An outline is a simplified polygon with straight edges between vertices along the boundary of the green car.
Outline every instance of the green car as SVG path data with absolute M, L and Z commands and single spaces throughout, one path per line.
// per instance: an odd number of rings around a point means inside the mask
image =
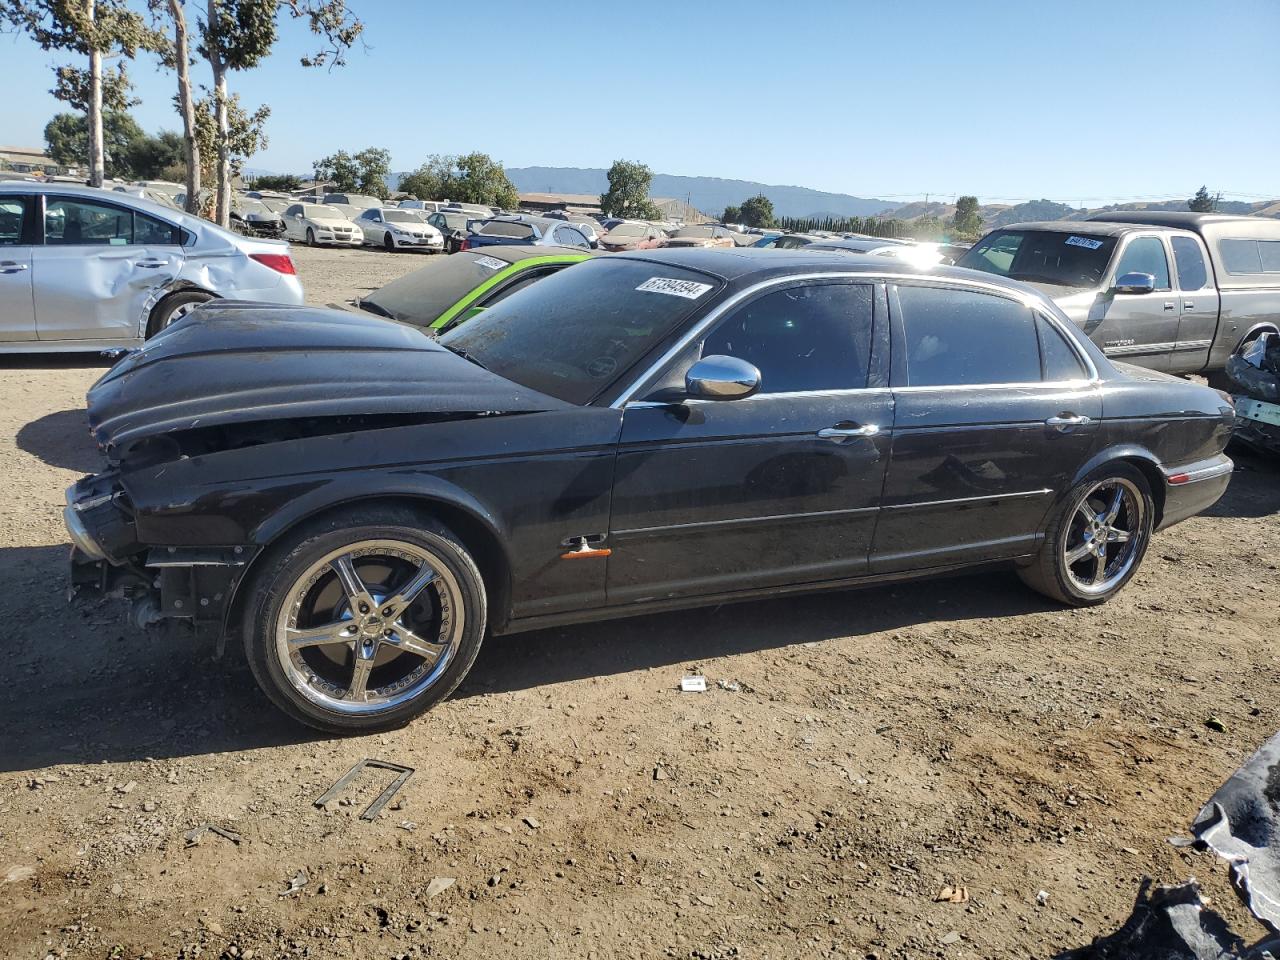
M 463 322 L 520 289 L 559 270 L 592 257 L 593 253 L 574 248 L 547 246 L 494 246 L 430 259 L 423 267 L 396 280 L 357 301 L 358 308 L 377 315 L 430 329 L 438 335 Z

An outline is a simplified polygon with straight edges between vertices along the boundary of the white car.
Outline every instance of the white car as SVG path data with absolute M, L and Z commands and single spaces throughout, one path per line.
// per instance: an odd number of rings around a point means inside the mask
M 202 219 L 128 193 L 57 183 L 7 181 L 0 184 L 0 352 L 54 352 L 133 348 L 205 302 L 217 298 L 301 305 L 305 298 L 286 242 L 237 235 Z
M 339 209 L 331 204 L 296 203 L 287 208 L 284 215 L 284 238 L 304 241 L 310 246 L 322 245 L 361 246 L 364 242 L 363 232 Z
M 403 248 L 424 249 L 434 253 L 442 252 L 444 245 L 444 238 L 440 231 L 423 220 L 419 212 L 394 208 L 373 208 L 364 211 L 355 221 L 362 231 L 365 243 L 383 246 L 388 252 Z

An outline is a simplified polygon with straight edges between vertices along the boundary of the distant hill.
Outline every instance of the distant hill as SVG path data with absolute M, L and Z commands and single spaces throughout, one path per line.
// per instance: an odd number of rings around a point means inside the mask
M 841 216 L 867 216 L 889 211 L 899 205 L 888 201 L 820 191 L 796 186 L 773 185 L 750 181 L 717 178 L 655 174 L 650 192 L 652 196 L 687 200 L 693 207 L 716 216 L 727 206 L 740 204 L 749 197 L 759 194 L 769 197 L 778 216 L 803 217 L 818 215 Z M 507 168 L 506 172 L 519 191 L 579 194 L 601 194 L 607 190 L 607 170 L 595 168 L 527 167 L 523 168 Z

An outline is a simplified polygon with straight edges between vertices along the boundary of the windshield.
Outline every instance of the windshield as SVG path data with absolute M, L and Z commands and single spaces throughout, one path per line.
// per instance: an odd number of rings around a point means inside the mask
M 421 219 L 417 216 L 407 211 L 391 210 L 383 210 L 383 216 L 384 220 L 389 222 L 412 223 L 422 223 Z
M 608 232 L 615 237 L 642 237 L 646 235 L 647 227 L 642 224 L 621 224 Z
M 515 382 L 574 404 L 585 404 L 670 334 L 688 314 L 714 295 L 715 284 L 709 276 L 669 265 L 622 259 L 601 259 L 582 262 L 529 286 L 455 328 L 440 339 L 443 344 L 466 352 L 492 371 Z
M 263 203 L 251 198 L 237 198 L 234 204 L 235 209 L 243 214 L 266 214 L 270 212 Z
M 1019 280 L 1080 288 L 1100 287 L 1116 244 L 1116 237 L 1053 231 L 997 230 L 984 237 L 957 261 L 957 265 Z
M 447 257 L 433 257 L 422 267 L 363 297 L 360 306 L 381 315 L 422 326 L 428 326 L 437 320 L 443 313 L 476 288 L 509 266 L 506 260 L 479 251 L 473 252 L 463 251 Z
M 487 221 L 476 227 L 475 232 L 485 235 L 494 236 L 501 236 L 517 238 L 527 238 L 535 236 L 535 229 L 530 225 L 522 222 L 502 221 Z

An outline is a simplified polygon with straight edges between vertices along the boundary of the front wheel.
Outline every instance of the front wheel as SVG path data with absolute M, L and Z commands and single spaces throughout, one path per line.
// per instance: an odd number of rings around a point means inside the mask
M 486 595 L 483 581 L 468 551 L 447 529 L 407 511 L 358 509 L 335 515 L 289 539 L 265 558 L 246 607 L 245 646 L 254 677 L 274 704 L 301 723 L 333 733 L 371 732 L 401 726 L 447 697 L 463 679 L 477 656 L 485 629 Z
M 308 228 L 306 232 L 306 246 L 313 247 L 317 246 L 316 236 L 312 228 Z
M 395 252 L 396 248 L 395 242 L 391 234 L 387 233 L 384 237 L 384 249 L 388 252 Z
M 1045 541 L 1037 558 L 1027 567 L 1018 569 L 1021 579 L 1035 590 L 1070 606 L 1093 606 L 1105 602 L 1121 590 L 1137 571 L 1149 544 L 1154 526 L 1154 505 L 1149 484 L 1141 472 L 1126 463 L 1104 466 L 1076 485 L 1063 500 L 1048 524 Z

